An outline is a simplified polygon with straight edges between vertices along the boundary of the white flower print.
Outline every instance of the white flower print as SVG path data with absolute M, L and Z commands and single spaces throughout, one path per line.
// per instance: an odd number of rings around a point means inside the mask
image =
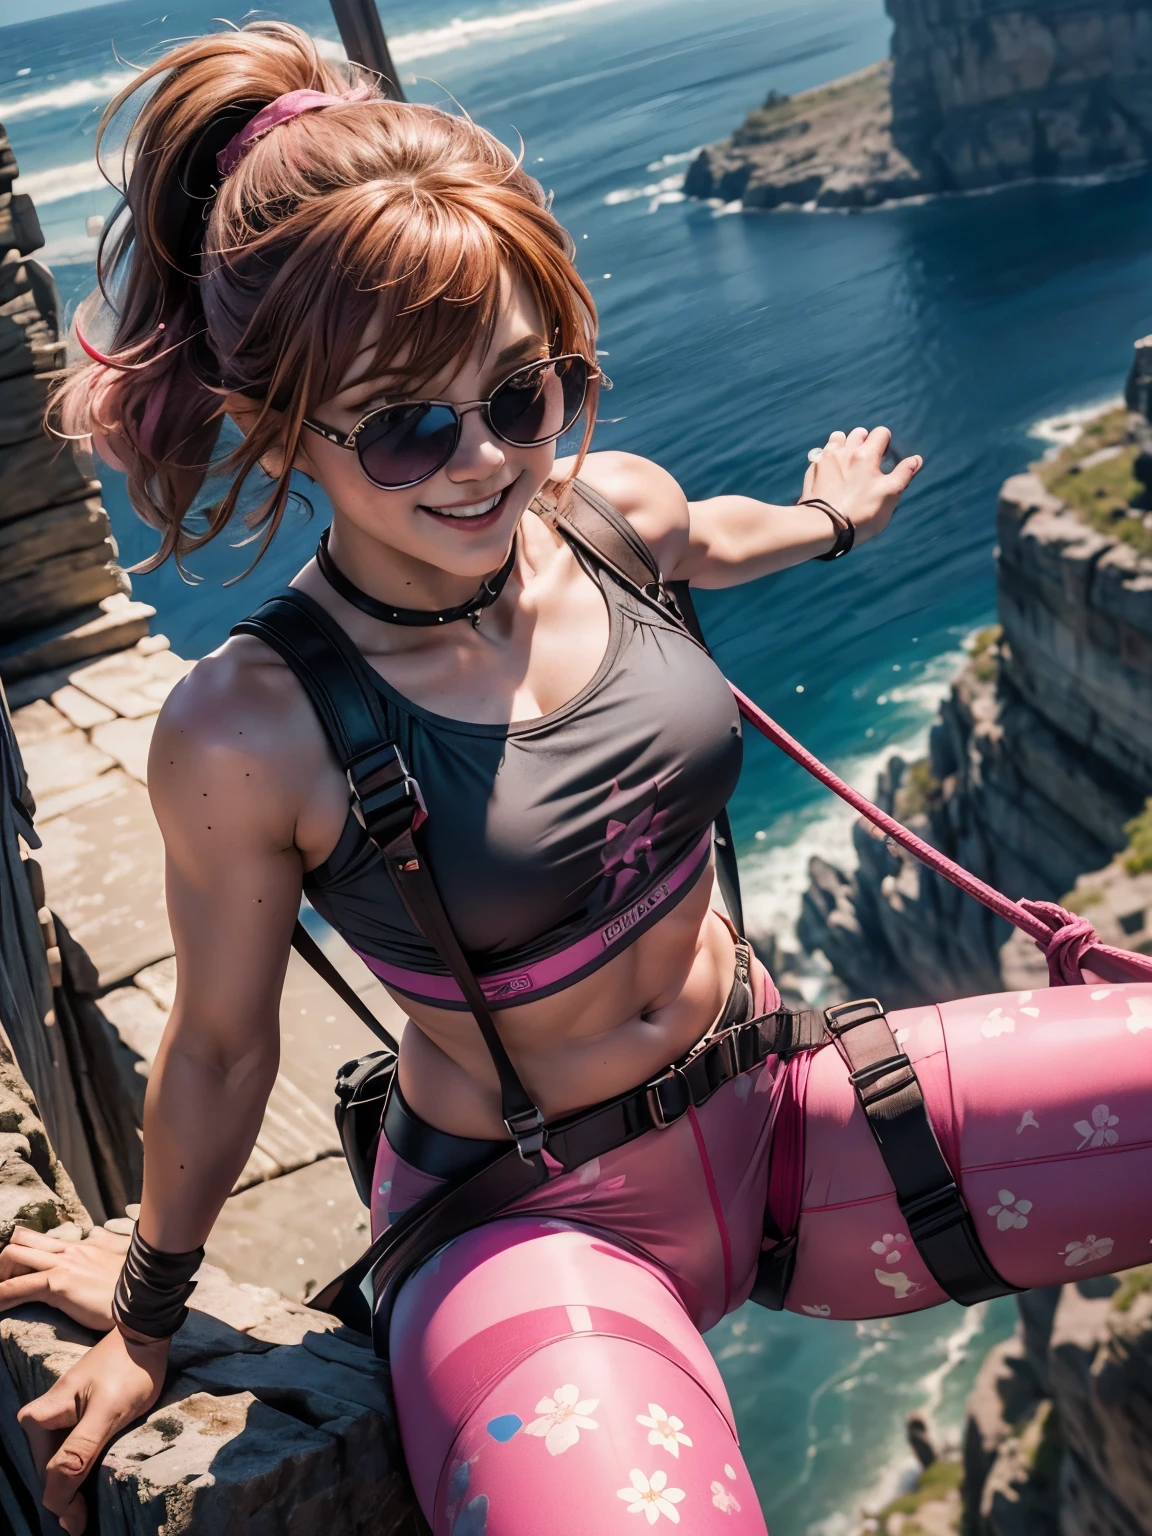
M 826 1318 L 830 1317 L 831 1309 L 828 1304 L 803 1304 L 802 1309 L 807 1315 L 822 1317 Z
M 731 1481 L 735 1481 L 737 1475 L 733 1467 L 729 1464 L 725 1464 L 724 1469 L 725 1476 Z
M 871 1250 L 874 1254 L 885 1256 L 885 1261 L 890 1264 L 898 1262 L 901 1256 L 898 1245 L 907 1242 L 907 1236 L 901 1232 L 895 1234 L 889 1233 L 883 1234 L 881 1238 L 871 1244 Z
M 1033 1207 L 1033 1202 L 1026 1199 L 1018 1199 L 1010 1190 L 1002 1189 L 998 1191 L 999 1203 L 988 1208 L 986 1213 L 997 1218 L 997 1230 L 1022 1229 L 1028 1225 L 1027 1214 Z
M 679 1458 L 679 1448 L 681 1444 L 691 1447 L 693 1443 L 690 1437 L 682 1432 L 684 1427 L 682 1420 L 675 1416 L 666 1414 L 664 1409 L 657 1404 L 648 1403 L 648 1416 L 638 1415 L 637 1422 L 649 1429 L 648 1442 L 653 1445 L 661 1445 L 675 1457 Z
M 676 1525 L 680 1520 L 679 1513 L 675 1506 L 685 1498 L 684 1490 L 667 1487 L 667 1474 L 662 1470 L 655 1471 L 648 1479 L 640 1469 L 631 1469 L 630 1474 L 632 1487 L 617 1490 L 617 1496 L 629 1501 L 628 1513 L 644 1513 L 650 1526 L 656 1524 L 660 1514 L 664 1514 Z
M 1014 1017 L 1004 1014 L 1001 1006 L 996 1006 L 989 1014 L 980 1027 L 983 1035 L 988 1038 L 995 1038 L 1006 1032 L 1014 1032 L 1015 1026 Z
M 1077 1149 L 1096 1148 L 1106 1145 L 1115 1145 L 1118 1140 L 1118 1133 L 1112 1128 L 1119 1124 L 1119 1117 L 1110 1113 L 1107 1105 L 1099 1104 L 1091 1111 L 1091 1122 L 1083 1120 L 1074 1123 L 1074 1129 L 1083 1139 Z
M 1019 1124 L 1016 1129 L 1016 1134 L 1018 1135 L 1027 1128 L 1039 1128 L 1038 1122 L 1035 1117 L 1034 1113 L 1030 1108 L 1024 1111 Z
M 560 1454 L 578 1442 L 580 1429 L 593 1430 L 599 1427 L 597 1421 L 587 1416 L 598 1407 L 598 1399 L 580 1400 L 578 1387 L 570 1383 L 557 1388 L 553 1397 L 544 1397 L 536 1404 L 536 1413 L 541 1416 L 523 1427 L 525 1434 L 544 1438 L 547 1451 L 554 1456 Z
M 1063 1253 L 1065 1265 L 1069 1267 L 1076 1266 L 1106 1258 L 1111 1252 L 1115 1241 L 1109 1237 L 1098 1238 L 1093 1234 L 1089 1234 L 1084 1240 L 1071 1242 L 1067 1244 Z
M 1152 999 L 1145 996 L 1134 996 L 1127 999 L 1130 1017 L 1127 1021 L 1127 1026 L 1130 1032 L 1135 1035 L 1145 1030 L 1152 1029 Z
M 740 1512 L 741 1506 L 733 1493 L 725 1488 L 721 1481 L 713 1481 L 710 1486 L 713 1505 L 725 1513 Z
M 1090 996 L 1091 1000 L 1098 1001 L 1108 998 L 1111 994 L 1110 987 L 1091 991 Z
M 880 1284 L 893 1290 L 896 1299 L 901 1300 L 921 1289 L 919 1282 L 911 1281 L 904 1272 L 898 1271 L 894 1272 L 882 1270 L 877 1268 L 874 1272 L 875 1278 Z
M 1031 991 L 1026 991 L 1018 994 L 1018 999 L 1020 1006 L 1019 1011 L 1028 1016 L 1035 1018 L 1039 1017 L 1040 1011 L 1038 1007 L 1032 1006 L 1023 1006 L 1031 1003 L 1033 995 Z

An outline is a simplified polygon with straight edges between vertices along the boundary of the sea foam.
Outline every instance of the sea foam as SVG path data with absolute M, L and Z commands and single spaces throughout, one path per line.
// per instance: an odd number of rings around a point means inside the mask
M 548 3 L 515 11 L 457 19 L 444 26 L 400 33 L 388 39 L 392 57 L 398 65 L 468 47 L 477 42 L 503 38 L 518 31 L 559 21 L 615 3 L 619 0 L 554 0 Z M 104 104 L 134 78 L 134 71 L 108 71 L 0 101 L 0 121 L 7 123 L 46 113 Z M 344 51 L 337 40 L 318 38 L 322 51 L 327 57 L 344 58 Z

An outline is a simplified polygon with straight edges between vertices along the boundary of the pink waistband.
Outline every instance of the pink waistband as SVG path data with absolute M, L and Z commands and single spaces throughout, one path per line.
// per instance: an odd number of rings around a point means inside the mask
M 677 894 L 685 894 L 711 855 L 711 833 L 709 829 L 678 867 L 634 904 L 600 928 L 554 954 L 535 963 L 477 977 L 488 1001 L 506 1007 L 570 984 L 580 975 L 592 971 L 654 922 L 668 902 Z M 466 1007 L 463 995 L 453 977 L 403 968 L 356 950 L 370 970 L 386 984 L 416 1000 L 440 1006 Z

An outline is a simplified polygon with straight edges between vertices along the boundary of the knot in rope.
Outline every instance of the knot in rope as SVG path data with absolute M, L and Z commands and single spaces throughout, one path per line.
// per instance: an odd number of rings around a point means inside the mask
M 1074 985 L 1082 982 L 1081 968 L 1091 951 L 1099 948 L 1100 942 L 1093 925 L 1084 917 L 1073 913 L 1053 902 L 1022 900 L 1018 903 L 1023 909 L 1049 926 L 1052 931 L 1048 938 L 1034 940 L 1047 961 L 1050 985 Z

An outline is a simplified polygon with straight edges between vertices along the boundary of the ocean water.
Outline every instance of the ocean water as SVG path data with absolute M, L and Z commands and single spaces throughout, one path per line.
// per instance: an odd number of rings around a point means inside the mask
M 1043 450 L 1036 423 L 1119 392 L 1135 338 L 1152 329 L 1152 178 L 1079 186 L 1034 186 L 859 215 L 749 214 L 682 201 L 677 183 L 694 148 L 727 133 L 771 88 L 794 92 L 863 66 L 887 51 L 888 23 L 880 0 L 565 0 L 533 5 L 527 0 L 384 0 L 383 18 L 412 98 L 461 104 L 511 144 L 522 134 L 528 165 L 553 191 L 599 305 L 613 391 L 605 397 L 597 443 L 647 453 L 678 475 L 691 498 L 737 490 L 787 502 L 798 494 L 807 450 L 835 426 L 889 424 L 901 449 L 923 452 L 927 464 L 885 537 L 834 566 L 816 564 L 725 594 L 704 594 L 699 605 L 722 666 L 805 743 L 866 790 L 891 751 L 915 752 L 969 633 L 994 615 L 993 541 L 997 485 Z M 774 1536 L 840 1535 L 908 1469 L 901 1447 L 903 1414 L 926 1404 L 954 1432 L 978 1358 L 1012 1326 L 1010 1302 L 968 1312 L 952 1306 L 885 1324 L 845 1325 L 745 1309 L 710 1336 L 739 1412 L 744 1447 Z M 52 20 L 0 28 L 0 112 L 38 206 L 61 291 L 71 303 L 91 287 L 93 249 L 84 220 L 115 205 L 92 163 L 92 129 L 107 96 L 168 41 L 212 25 L 221 8 L 204 0 L 125 0 Z M 796 767 L 753 739 L 733 811 L 753 920 L 788 927 L 811 854 L 846 855 L 851 818 Z M 201 655 L 307 557 L 324 518 L 318 503 L 315 520 L 292 518 L 257 572 L 232 586 L 253 552 L 221 545 L 203 553 L 191 587 L 169 569 L 135 580 L 179 651 Z M 134 520 L 114 474 L 104 486 L 125 561 L 146 555 L 153 537 Z M 321 0 L 286 0 L 268 10 L 336 38 Z

